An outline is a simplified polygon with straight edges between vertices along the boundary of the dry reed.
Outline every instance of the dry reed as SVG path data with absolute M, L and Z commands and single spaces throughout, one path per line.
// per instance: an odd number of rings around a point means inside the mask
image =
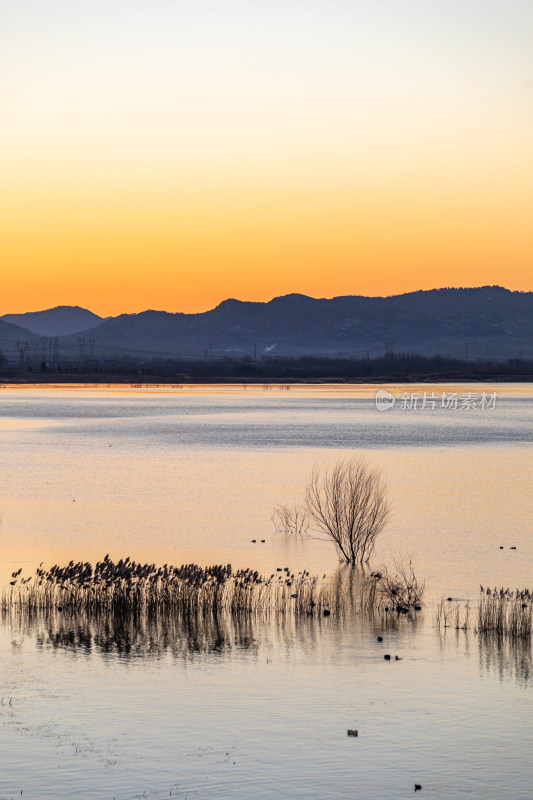
M 238 613 L 280 613 L 291 612 L 303 614 L 324 612 L 341 613 L 346 605 L 348 598 L 329 582 L 309 574 L 306 570 L 295 574 L 286 567 L 266 578 L 250 568 L 233 571 L 231 565 L 217 565 L 204 568 L 194 564 L 157 567 L 153 564 L 139 564 L 127 558 L 116 563 L 107 556 L 94 567 L 88 562 L 71 562 L 66 566 L 55 565 L 48 570 L 39 568 L 33 577 L 19 578 L 20 570 L 12 575 L 15 579 L 3 593 L 1 600 L 3 609 L 21 605 L 28 609 L 41 609 L 103 611 L 119 613 L 135 613 L 166 610 L 185 612 L 211 613 L 223 610 Z
M 485 589 L 481 587 L 480 598 L 478 604 L 475 631 L 481 634 L 495 634 L 499 636 L 505 636 L 516 639 L 527 639 L 531 637 L 533 625 L 533 593 L 528 589 L 511 591 L 503 588 Z M 466 630 L 470 627 L 469 616 L 469 603 L 465 604 L 462 610 L 460 604 L 450 605 L 449 601 L 441 601 L 436 612 L 436 627 L 441 628 L 452 627 L 456 629 Z

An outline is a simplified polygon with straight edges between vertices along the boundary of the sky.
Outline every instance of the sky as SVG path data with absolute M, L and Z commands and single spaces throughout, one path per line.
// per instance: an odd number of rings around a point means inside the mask
M 294 291 L 320 297 L 351 294 L 387 295 L 433 287 L 498 284 L 521 290 L 533 290 L 533 53 L 533 3 L 529 0 L 258 0 L 91 0 L 3 0 L 0 24 L 0 250 L 0 314 L 36 310 L 62 304 L 82 305 L 102 315 L 157 309 L 191 312 L 207 310 L 228 297 L 261 301 Z

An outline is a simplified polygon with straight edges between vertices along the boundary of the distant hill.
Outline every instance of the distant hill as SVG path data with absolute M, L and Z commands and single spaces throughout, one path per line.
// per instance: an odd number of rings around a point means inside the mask
M 0 318 L 0 352 L 6 358 L 13 360 L 20 358 L 20 352 L 17 346 L 17 342 L 21 343 L 21 347 L 28 356 L 33 351 L 33 347 L 37 348 L 40 339 L 33 334 L 29 330 L 5 321 Z
M 86 331 L 103 322 L 103 318 L 86 309 L 76 306 L 59 306 L 47 310 L 17 314 L 7 314 L 0 317 L 3 321 L 24 327 L 33 333 L 42 336 L 62 336 Z
M 145 358 L 187 355 L 266 355 L 341 354 L 359 356 L 376 356 L 390 349 L 400 353 L 442 354 L 456 357 L 507 358 L 533 356 L 533 292 L 513 292 L 498 286 L 460 289 L 449 288 L 385 297 L 346 296 L 329 299 L 317 299 L 298 294 L 283 295 L 265 303 L 228 299 L 206 313 L 188 314 L 149 310 L 138 314 L 121 315 L 103 322 L 91 330 L 92 351 L 96 355 L 138 355 Z M 75 355 L 78 344 L 77 338 L 72 336 L 61 339 L 62 352 Z

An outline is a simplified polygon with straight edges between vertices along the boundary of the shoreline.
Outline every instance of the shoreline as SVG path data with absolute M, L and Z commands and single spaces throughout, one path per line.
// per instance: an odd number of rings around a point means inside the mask
M 12 376 L 0 376 L 0 389 L 12 386 L 42 386 L 67 385 L 106 386 L 113 385 L 122 386 L 149 387 L 164 386 L 175 387 L 205 385 L 260 386 L 277 386 L 332 385 L 364 385 L 403 384 L 408 385 L 420 383 L 436 384 L 441 383 L 477 383 L 481 384 L 494 383 L 533 383 L 533 374 L 478 374 L 465 372 L 455 373 L 418 373 L 405 376 L 389 375 L 371 376 L 348 378 L 329 376 L 303 378 L 266 377 L 212 376 L 208 377 L 176 376 L 151 376 L 130 374 L 122 376 L 89 373 L 85 374 L 37 374 L 30 377 Z

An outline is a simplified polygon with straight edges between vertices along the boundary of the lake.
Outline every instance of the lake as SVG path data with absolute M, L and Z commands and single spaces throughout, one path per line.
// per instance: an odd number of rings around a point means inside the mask
M 533 772 L 531 643 L 435 627 L 435 607 L 443 597 L 475 607 L 482 586 L 531 587 L 533 498 L 533 385 L 383 386 L 396 400 L 393 409 L 377 411 L 374 386 L 209 387 L 7 387 L 0 389 L 0 582 L 5 587 L 16 569 L 28 577 L 38 566 L 125 557 L 148 563 L 230 564 L 269 574 L 282 567 L 335 577 L 340 569 L 333 546 L 318 535 L 298 537 L 276 532 L 271 517 L 276 505 L 301 500 L 312 467 L 361 454 L 385 476 L 392 512 L 390 523 L 380 537 L 373 562 L 377 568 L 399 557 L 411 560 L 427 587 L 423 611 L 388 626 L 363 614 L 342 617 L 204 618 L 94 619 L 83 615 L 4 613 L 0 627 L 0 748 L 0 798 L 157 798 L 401 798 L 413 795 L 415 783 L 434 798 L 529 798 Z M 346 729 L 358 729 L 358 737 L 347 737 Z M 384 661 L 385 652 L 402 660 Z

